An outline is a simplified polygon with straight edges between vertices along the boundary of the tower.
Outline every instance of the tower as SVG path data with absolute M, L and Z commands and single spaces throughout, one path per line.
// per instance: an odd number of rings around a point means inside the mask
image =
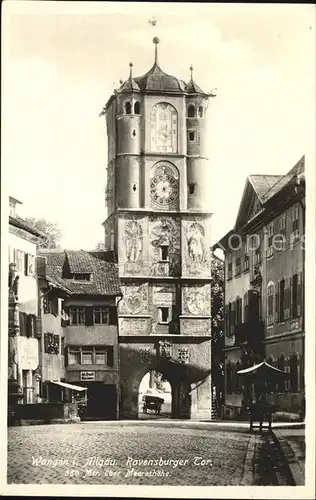
M 193 67 L 189 84 L 163 72 L 158 61 L 158 38 L 154 38 L 155 58 L 152 68 L 143 76 L 134 77 L 131 63 L 129 77 L 110 97 L 102 112 L 106 118 L 108 142 L 108 156 L 106 197 L 108 216 L 104 224 L 106 250 L 112 250 L 118 264 L 123 294 L 119 307 L 119 330 L 121 377 L 121 417 L 137 418 L 138 408 L 137 396 L 139 384 L 144 374 L 151 369 L 158 369 L 169 381 L 172 388 L 172 413 L 174 418 L 210 418 L 211 398 L 211 271 L 209 235 L 211 214 L 207 211 L 208 186 L 204 175 L 209 167 L 206 155 L 205 119 L 210 95 L 202 91 L 193 80 Z

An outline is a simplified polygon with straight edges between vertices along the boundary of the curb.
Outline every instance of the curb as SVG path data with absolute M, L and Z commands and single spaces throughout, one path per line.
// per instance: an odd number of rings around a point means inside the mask
M 300 486 L 305 486 L 305 469 L 299 461 L 296 456 L 290 444 L 285 437 L 283 437 L 277 430 L 273 431 L 274 440 L 278 445 L 284 458 L 287 463 L 293 479 L 295 485 Z
M 256 434 L 252 434 L 249 439 L 247 448 L 245 458 L 242 476 L 240 484 L 240 486 L 250 486 L 254 484 L 254 469 L 253 464 L 255 452 L 256 442 Z

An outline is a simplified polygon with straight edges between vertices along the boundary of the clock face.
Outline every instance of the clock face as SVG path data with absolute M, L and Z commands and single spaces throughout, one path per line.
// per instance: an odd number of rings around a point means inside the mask
M 160 174 L 153 177 L 150 184 L 150 193 L 152 201 L 156 204 L 160 206 L 165 206 L 173 203 L 178 197 L 178 182 L 174 177 L 169 174 Z

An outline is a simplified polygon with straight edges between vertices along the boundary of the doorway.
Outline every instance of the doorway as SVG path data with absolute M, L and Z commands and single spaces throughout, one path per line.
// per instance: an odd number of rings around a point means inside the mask
M 88 382 L 86 385 L 88 389 L 87 394 L 87 406 L 85 414 L 82 418 L 84 420 L 116 420 L 117 402 L 117 391 L 115 385 L 107 385 L 101 382 Z

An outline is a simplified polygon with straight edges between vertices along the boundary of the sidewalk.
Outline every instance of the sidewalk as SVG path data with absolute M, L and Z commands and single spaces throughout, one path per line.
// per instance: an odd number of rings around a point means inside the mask
M 296 485 L 305 485 L 305 428 L 289 427 L 287 428 L 282 428 L 274 429 L 273 432 L 277 440 L 287 462 Z

